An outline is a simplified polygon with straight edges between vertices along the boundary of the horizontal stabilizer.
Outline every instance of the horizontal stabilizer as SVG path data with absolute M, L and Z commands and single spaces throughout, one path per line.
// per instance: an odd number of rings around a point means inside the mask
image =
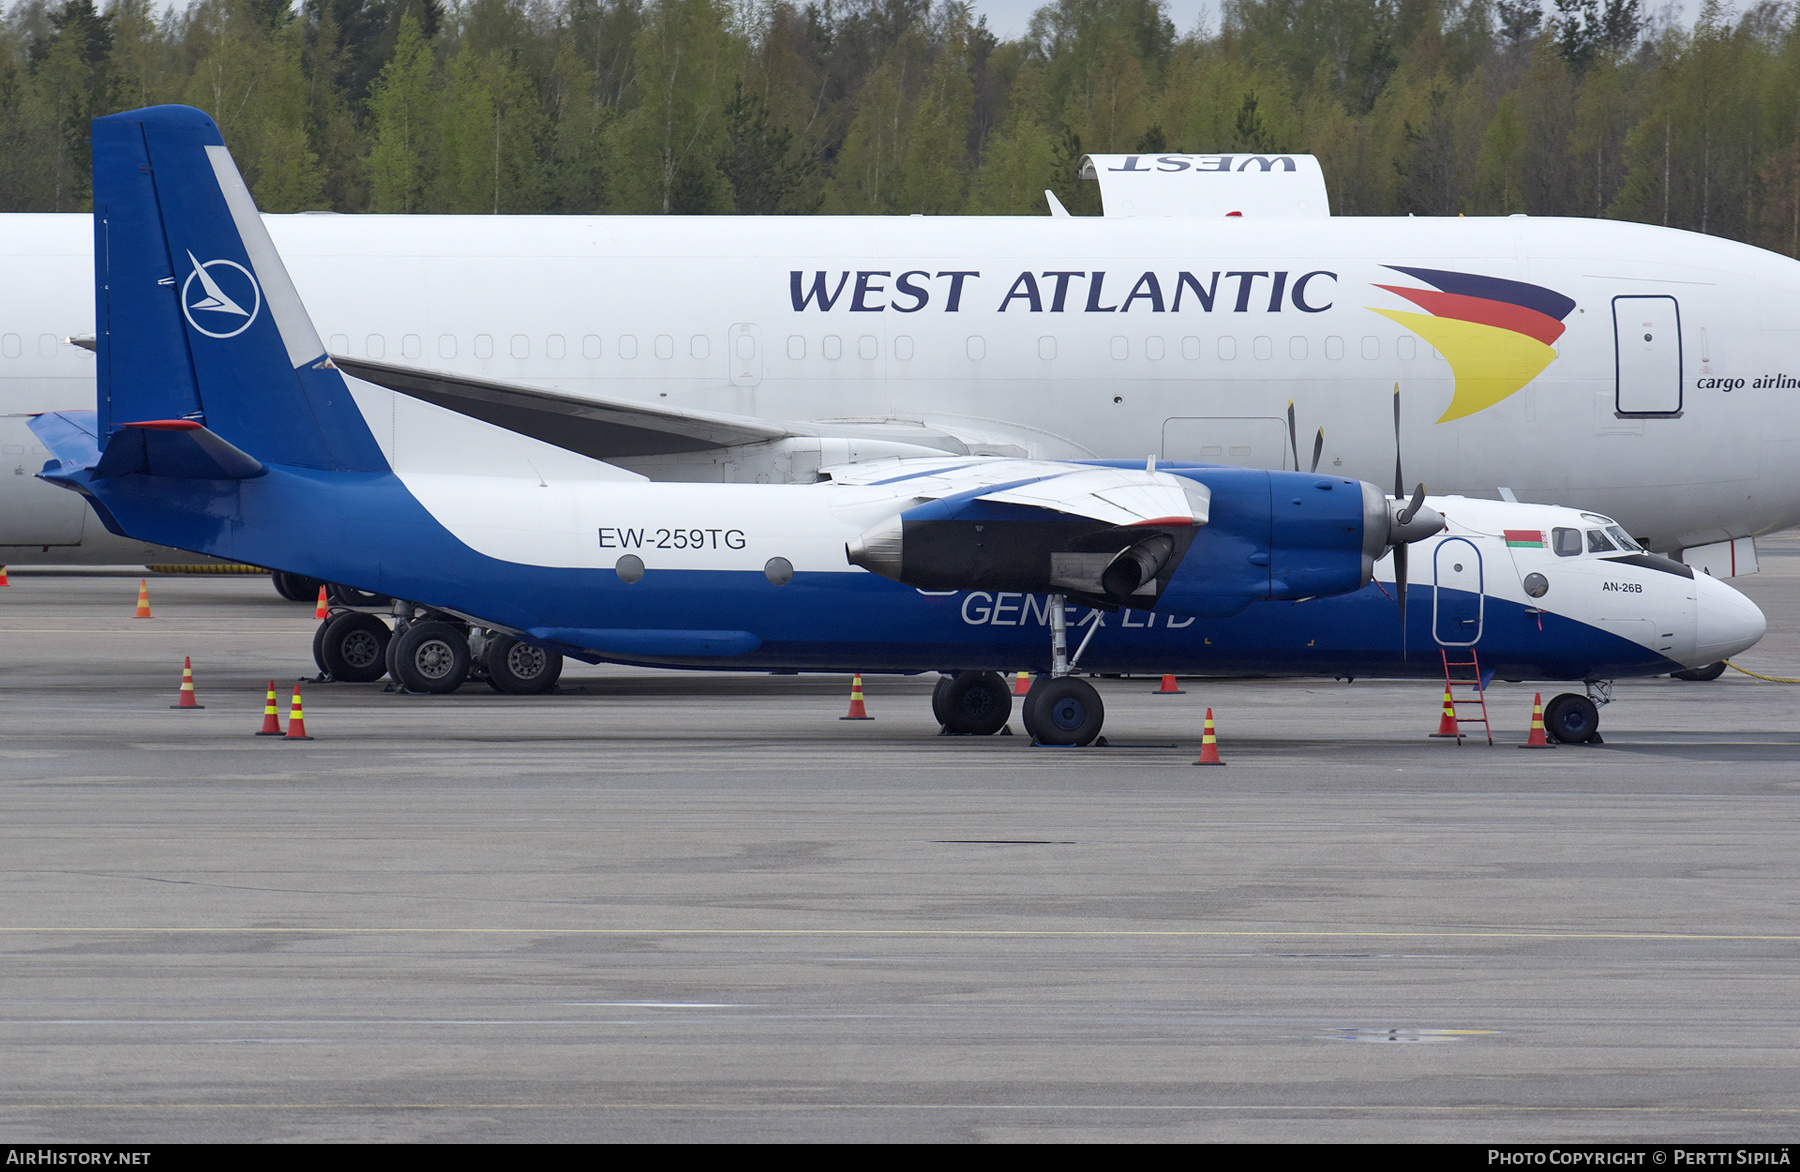
M 98 442 L 98 417 L 95 411 L 45 412 L 33 417 L 28 426 L 55 458 L 58 468 L 44 467 L 47 473 L 76 471 L 92 467 L 100 461 Z
M 194 480 L 241 480 L 263 476 L 267 470 L 261 463 L 193 420 L 155 420 L 118 424 L 95 468 L 96 478 L 135 474 Z
M 556 392 L 333 355 L 332 363 L 345 374 L 598 460 L 692 452 L 782 439 L 791 434 L 786 428 L 751 418 L 683 410 L 630 401 L 580 398 Z

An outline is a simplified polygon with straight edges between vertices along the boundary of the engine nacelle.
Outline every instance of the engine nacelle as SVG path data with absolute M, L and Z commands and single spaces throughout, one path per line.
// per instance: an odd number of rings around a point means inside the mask
M 847 545 L 847 557 L 854 564 L 920 589 L 1060 593 L 1093 605 L 1218 616 L 1236 613 L 1256 601 L 1305 598 L 1354 592 L 1370 582 L 1374 562 L 1400 532 L 1393 504 L 1373 486 L 1353 479 L 1288 472 L 1159 463 L 1155 472 L 1179 478 L 1193 504 L 1188 516 L 1155 517 L 1125 525 L 972 493 L 931 501 L 891 517 Z M 1414 517 L 1405 530 L 1427 527 L 1435 518 Z

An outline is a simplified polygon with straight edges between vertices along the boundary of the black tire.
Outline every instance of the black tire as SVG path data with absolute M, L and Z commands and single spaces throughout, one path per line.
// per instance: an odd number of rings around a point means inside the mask
M 952 674 L 946 673 L 940 676 L 934 688 L 931 700 L 931 706 L 934 719 L 941 726 L 948 726 L 949 718 L 948 710 L 944 707 L 944 696 L 955 678 Z
M 450 623 L 428 621 L 411 623 L 392 643 L 391 669 L 396 682 L 408 691 L 435 694 L 453 693 L 466 679 L 470 671 L 471 659 L 467 639 L 462 631 Z
M 369 608 L 390 606 L 393 601 L 392 597 L 373 593 L 336 583 L 327 583 L 327 598 L 337 604 L 345 606 Z M 316 599 L 317 588 L 315 584 L 313 595 Z
M 329 625 L 330 619 L 319 621 L 312 642 L 312 649 L 315 662 L 322 677 L 328 677 L 330 673 L 325 661 L 323 647 L 326 627 Z
M 271 578 L 276 592 L 285 599 L 296 602 L 316 602 L 319 589 L 322 584 L 320 580 L 281 571 L 272 571 Z
M 1597 738 L 1599 729 L 1598 707 L 1585 696 L 1566 692 L 1555 697 L 1544 708 L 1544 720 L 1546 732 L 1557 741 L 1567 744 L 1581 744 Z
M 1723 660 L 1704 666 L 1671 673 L 1671 678 L 1679 680 L 1695 682 L 1706 682 L 1718 679 L 1725 671 L 1727 665 Z
M 563 668 L 563 658 L 560 653 L 535 646 L 503 633 L 489 639 L 484 659 L 489 682 L 496 691 L 512 695 L 534 695 L 546 693 L 553 689 Z
M 1072 676 L 1058 679 L 1042 676 L 1033 685 L 1026 699 L 1023 716 L 1027 731 L 1036 743 L 1048 745 L 1088 745 L 1099 735 L 1104 721 L 1104 709 L 1098 692 L 1084 680 Z
M 986 736 L 995 734 L 1005 727 L 1012 710 L 1012 698 L 1004 678 L 992 671 L 965 671 L 953 677 L 945 676 L 933 693 L 933 711 L 940 724 L 953 734 Z
M 375 682 L 388 673 L 387 653 L 392 634 L 387 625 L 374 615 L 348 611 L 333 616 L 321 625 L 319 636 L 319 658 L 325 671 L 335 680 L 345 682 Z

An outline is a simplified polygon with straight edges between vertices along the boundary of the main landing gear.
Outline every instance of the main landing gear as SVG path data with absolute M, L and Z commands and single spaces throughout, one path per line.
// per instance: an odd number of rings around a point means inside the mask
M 1071 674 L 1099 625 L 1097 616 L 1072 658 L 1068 655 L 1066 600 L 1062 594 L 1051 594 L 1048 599 L 1052 647 L 1052 671 L 1036 678 L 1024 700 L 1022 718 L 1026 729 L 1035 744 L 1061 746 L 1087 746 L 1098 738 L 1104 719 L 1104 706 L 1098 693 L 1089 683 Z
M 1048 598 L 1052 641 L 1052 671 L 1036 678 L 1023 700 L 1022 714 L 1024 726 L 1036 745 L 1083 746 L 1093 743 L 1099 736 L 1104 719 L 1104 707 L 1097 691 L 1088 682 L 1073 675 L 1074 667 L 1099 624 L 1093 623 L 1073 657 L 1067 654 L 1066 596 L 1055 594 Z M 1012 695 L 1004 676 L 992 671 L 966 671 L 941 677 L 932 696 L 932 710 L 946 735 L 991 735 L 1005 728 L 1012 709 Z
M 1038 745 L 1092 745 L 1108 715 L 1094 686 L 1072 674 L 1100 624 L 1090 626 L 1072 658 L 1069 654 L 1069 618 L 1063 594 L 1050 594 L 1049 599 L 1049 673 L 1031 681 L 1031 689 L 1024 697 L 1024 729 Z M 943 728 L 944 736 L 991 736 L 1005 728 L 1007 718 L 1012 716 L 1012 692 L 1000 672 L 960 672 L 943 677 L 931 695 L 931 714 Z
M 1012 711 L 1012 696 L 1004 678 L 994 671 L 967 671 L 941 677 L 932 695 L 932 711 L 946 735 L 992 735 L 1004 729 Z
M 375 682 L 388 675 L 405 692 L 439 695 L 455 691 L 471 678 L 484 681 L 497 692 L 516 696 L 551 692 L 560 676 L 564 660 L 559 653 L 529 644 L 511 635 L 475 626 L 453 616 L 426 610 L 404 601 L 391 602 L 390 624 L 371 611 L 347 609 L 344 598 L 333 595 L 335 609 L 314 634 L 313 652 L 323 678 L 344 682 Z

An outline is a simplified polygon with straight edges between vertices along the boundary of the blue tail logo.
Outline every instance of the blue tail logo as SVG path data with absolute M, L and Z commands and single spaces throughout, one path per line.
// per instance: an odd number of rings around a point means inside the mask
M 182 288 L 182 301 L 187 322 L 197 331 L 215 339 L 228 339 L 243 333 L 254 323 L 261 308 L 261 290 L 253 275 L 242 265 L 226 258 L 201 263 L 191 251 L 186 254 L 193 267 Z M 204 311 L 218 316 L 210 319 L 210 324 L 225 328 L 214 329 L 196 319 L 194 311 Z M 239 291 L 239 299 L 232 298 L 221 284 L 221 278 Z M 231 326 L 231 317 L 242 318 L 241 322 Z M 200 286 L 198 299 L 193 288 L 197 281 Z M 243 308 L 242 301 L 249 301 L 249 309 Z

